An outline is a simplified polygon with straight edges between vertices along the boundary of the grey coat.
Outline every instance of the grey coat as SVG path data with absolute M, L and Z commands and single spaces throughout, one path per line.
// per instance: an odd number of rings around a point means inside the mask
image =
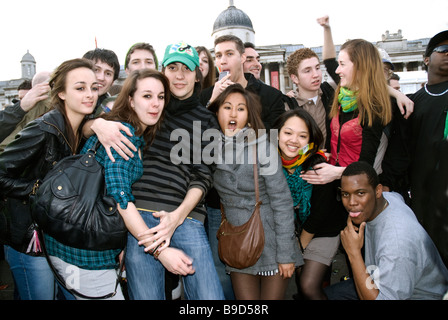
M 277 149 L 268 141 L 266 133 L 256 140 L 253 130 L 248 136 L 248 130 L 243 130 L 232 138 L 222 136 L 224 149 L 221 156 L 222 162 L 217 164 L 214 176 L 214 186 L 218 192 L 228 220 L 232 225 L 241 225 L 249 220 L 256 202 L 253 172 L 253 148 L 256 143 L 258 150 L 259 188 L 262 204 L 260 208 L 261 217 L 265 234 L 265 247 L 261 256 L 257 263 L 253 266 L 242 270 L 226 267 L 227 271 L 234 271 L 252 274 L 277 270 L 279 263 L 295 263 L 297 267 L 303 264 L 303 257 L 299 250 L 297 238 L 295 236 L 293 202 L 282 168 L 281 162 Z M 243 149 L 241 142 L 244 135 L 246 135 Z M 233 154 L 229 156 L 229 151 L 233 149 Z

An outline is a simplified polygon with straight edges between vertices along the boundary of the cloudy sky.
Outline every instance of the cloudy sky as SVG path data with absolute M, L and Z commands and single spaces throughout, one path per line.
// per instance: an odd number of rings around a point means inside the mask
M 155 47 L 160 61 L 167 44 L 183 40 L 194 46 L 203 45 L 209 48 L 213 46 L 211 35 L 214 22 L 219 14 L 229 6 L 229 0 L 129 0 L 125 1 L 107 0 L 71 0 L 67 1 L 45 0 L 26 0 L 16 1 L 8 0 L 1 2 L 0 30 L 2 30 L 2 48 L 0 52 L 0 80 L 21 78 L 20 60 L 28 49 L 37 61 L 37 71 L 52 70 L 65 60 L 80 57 L 86 52 L 94 48 L 96 38 L 98 47 L 110 49 L 116 52 L 122 65 L 129 46 L 137 42 L 149 42 Z M 320 0 L 316 1 L 302 0 L 234 0 L 235 6 L 245 12 L 251 18 L 255 31 L 255 44 L 259 46 L 281 44 L 302 44 L 306 46 L 321 46 L 323 40 L 322 29 L 316 22 L 317 17 L 329 14 L 335 43 L 342 44 L 346 39 L 361 38 L 371 41 L 379 41 L 386 30 L 395 33 L 401 28 L 404 38 L 410 40 L 431 37 L 440 31 L 448 29 L 448 0 L 442 0 L 382 0 L 370 1 L 348 0 Z

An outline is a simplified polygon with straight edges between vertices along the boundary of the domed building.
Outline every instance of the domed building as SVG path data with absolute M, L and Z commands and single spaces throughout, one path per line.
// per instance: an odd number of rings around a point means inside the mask
M 36 62 L 34 58 L 29 52 L 30 51 L 28 49 L 27 52 L 22 58 L 20 62 L 21 62 L 22 77 L 24 79 L 32 79 L 36 73 Z
M 229 4 L 228 8 L 219 14 L 213 25 L 212 40 L 224 35 L 229 34 L 237 36 L 244 42 L 251 42 L 256 46 L 256 50 L 260 57 L 260 62 L 262 66 L 262 72 L 259 79 L 285 93 L 295 88 L 286 69 L 286 60 L 294 51 L 306 47 L 302 44 L 289 44 L 257 45 L 255 41 L 255 31 L 251 20 L 247 14 L 241 10 L 235 7 L 233 0 L 229 0 Z M 382 35 L 382 41 L 372 42 L 376 47 L 386 50 L 390 56 L 395 68 L 395 72 L 402 78 L 400 81 L 402 93 L 411 93 L 417 91 L 427 79 L 426 73 L 423 69 L 423 54 L 430 38 L 411 40 L 404 39 L 400 29 L 397 34 L 386 31 L 386 35 Z M 322 46 L 309 48 L 315 51 L 322 63 L 321 68 L 323 72 L 324 81 L 334 82 L 326 71 L 322 59 Z M 341 46 L 336 44 L 336 51 L 338 52 Z M 214 50 L 212 47 L 210 50 L 213 56 Z
M 18 99 L 18 92 L 17 87 L 25 80 L 32 80 L 32 79 L 36 73 L 36 61 L 34 57 L 27 51 L 20 61 L 21 65 L 21 70 L 22 74 L 20 79 L 12 79 L 8 80 L 0 81 L 0 110 L 4 108 L 5 106 L 12 105 L 15 99 Z
M 234 6 L 234 0 L 229 0 L 229 6 L 227 9 L 220 13 L 214 23 L 213 28 L 212 36 L 213 40 L 221 36 L 226 34 L 230 34 L 234 35 L 238 37 L 244 42 L 250 42 L 254 43 L 255 36 L 255 32 L 251 20 L 247 14 Z

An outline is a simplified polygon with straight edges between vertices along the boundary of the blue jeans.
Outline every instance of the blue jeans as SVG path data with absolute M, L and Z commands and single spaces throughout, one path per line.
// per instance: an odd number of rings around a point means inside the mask
M 182 250 L 193 259 L 194 274 L 182 277 L 184 288 L 185 298 L 191 300 L 224 300 L 224 294 L 214 265 L 210 248 L 203 224 L 194 219 L 188 218 L 176 229 L 171 239 L 170 246 Z M 143 246 L 139 246 L 137 240 L 129 233 L 128 238 L 125 262 L 129 296 L 133 300 L 165 300 L 165 269 L 163 265 L 151 255 L 145 252 Z M 149 228 L 159 225 L 160 219 L 153 217 L 152 212 L 139 211 L 143 219 Z
M 218 230 L 221 223 L 221 211 L 222 210 L 210 207 L 207 207 L 207 220 L 206 227 L 214 262 L 220 281 L 224 291 L 225 298 L 228 300 L 235 300 L 235 297 L 232 284 L 231 282 L 230 275 L 226 273 L 225 268 L 225 264 L 220 260 L 218 252 L 218 240 L 216 235 Z
M 45 257 L 37 257 L 28 255 L 17 251 L 9 246 L 4 245 L 5 259 L 9 265 L 12 274 L 21 300 L 55 300 L 55 290 L 56 286 L 54 277 Z

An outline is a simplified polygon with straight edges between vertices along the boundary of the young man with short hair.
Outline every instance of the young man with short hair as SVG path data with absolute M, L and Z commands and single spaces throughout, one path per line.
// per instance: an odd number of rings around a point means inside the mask
M 210 104 L 225 88 L 234 83 L 239 83 L 245 88 L 257 94 L 260 98 L 262 106 L 262 112 L 261 114 L 262 120 L 267 130 L 271 128 L 277 117 L 285 111 L 285 107 L 282 98 L 282 92 L 256 79 L 253 74 L 244 72 L 243 66 L 246 61 L 245 49 L 242 40 L 236 36 L 232 35 L 225 35 L 215 39 L 215 64 L 219 70 L 230 72 L 227 76 L 216 82 L 214 86 L 205 89 L 201 92 L 200 99 L 202 104 L 206 106 Z
M 243 65 L 244 71 L 246 73 L 252 73 L 257 80 L 259 80 L 261 74 L 262 66 L 260 62 L 260 56 L 256 50 L 254 44 L 250 42 L 245 42 L 244 44 L 245 50 L 244 52 L 246 56 L 246 60 Z
M 398 91 L 400 91 L 401 86 L 400 85 L 399 80 L 400 82 L 400 77 L 396 73 L 392 73 L 392 74 L 388 82 L 389 85 L 394 89 Z
M 448 289 L 448 272 L 433 242 L 399 194 L 392 192 L 384 192 L 376 172 L 371 165 L 364 162 L 354 162 L 346 167 L 341 177 L 341 196 L 343 204 L 348 213 L 347 226 L 341 233 L 341 241 L 346 252 L 353 272 L 353 279 L 341 282 L 326 288 L 326 293 L 329 299 L 396 300 L 441 300 Z M 365 249 L 365 261 L 361 250 L 363 245 Z
M 99 115 L 103 110 L 101 106 L 103 100 L 109 96 L 109 90 L 113 84 L 115 80 L 119 78 L 120 66 L 119 61 L 117 56 L 112 50 L 105 49 L 95 48 L 97 49 L 91 50 L 84 54 L 83 58 L 88 59 L 94 62 L 95 68 L 95 74 L 100 86 L 99 88 L 97 105 L 92 115 L 95 116 Z
M 127 75 L 129 75 L 132 71 L 140 69 L 144 69 L 146 68 L 151 69 L 158 70 L 158 60 L 154 49 L 151 44 L 140 42 L 142 43 L 137 43 L 132 46 L 128 51 L 125 60 L 124 68 Z
M 330 124 L 328 116 L 333 98 L 334 94 L 334 87 L 328 82 L 322 82 L 322 75 L 321 64 L 317 55 L 314 51 L 308 48 L 298 49 L 288 57 L 287 64 L 287 70 L 290 77 L 297 89 L 288 95 L 293 97 L 297 102 L 298 106 L 310 113 L 322 132 L 324 137 L 324 144 L 320 147 L 329 150 Z M 334 59 L 328 58 L 331 63 Z M 335 50 L 333 55 L 336 56 Z

